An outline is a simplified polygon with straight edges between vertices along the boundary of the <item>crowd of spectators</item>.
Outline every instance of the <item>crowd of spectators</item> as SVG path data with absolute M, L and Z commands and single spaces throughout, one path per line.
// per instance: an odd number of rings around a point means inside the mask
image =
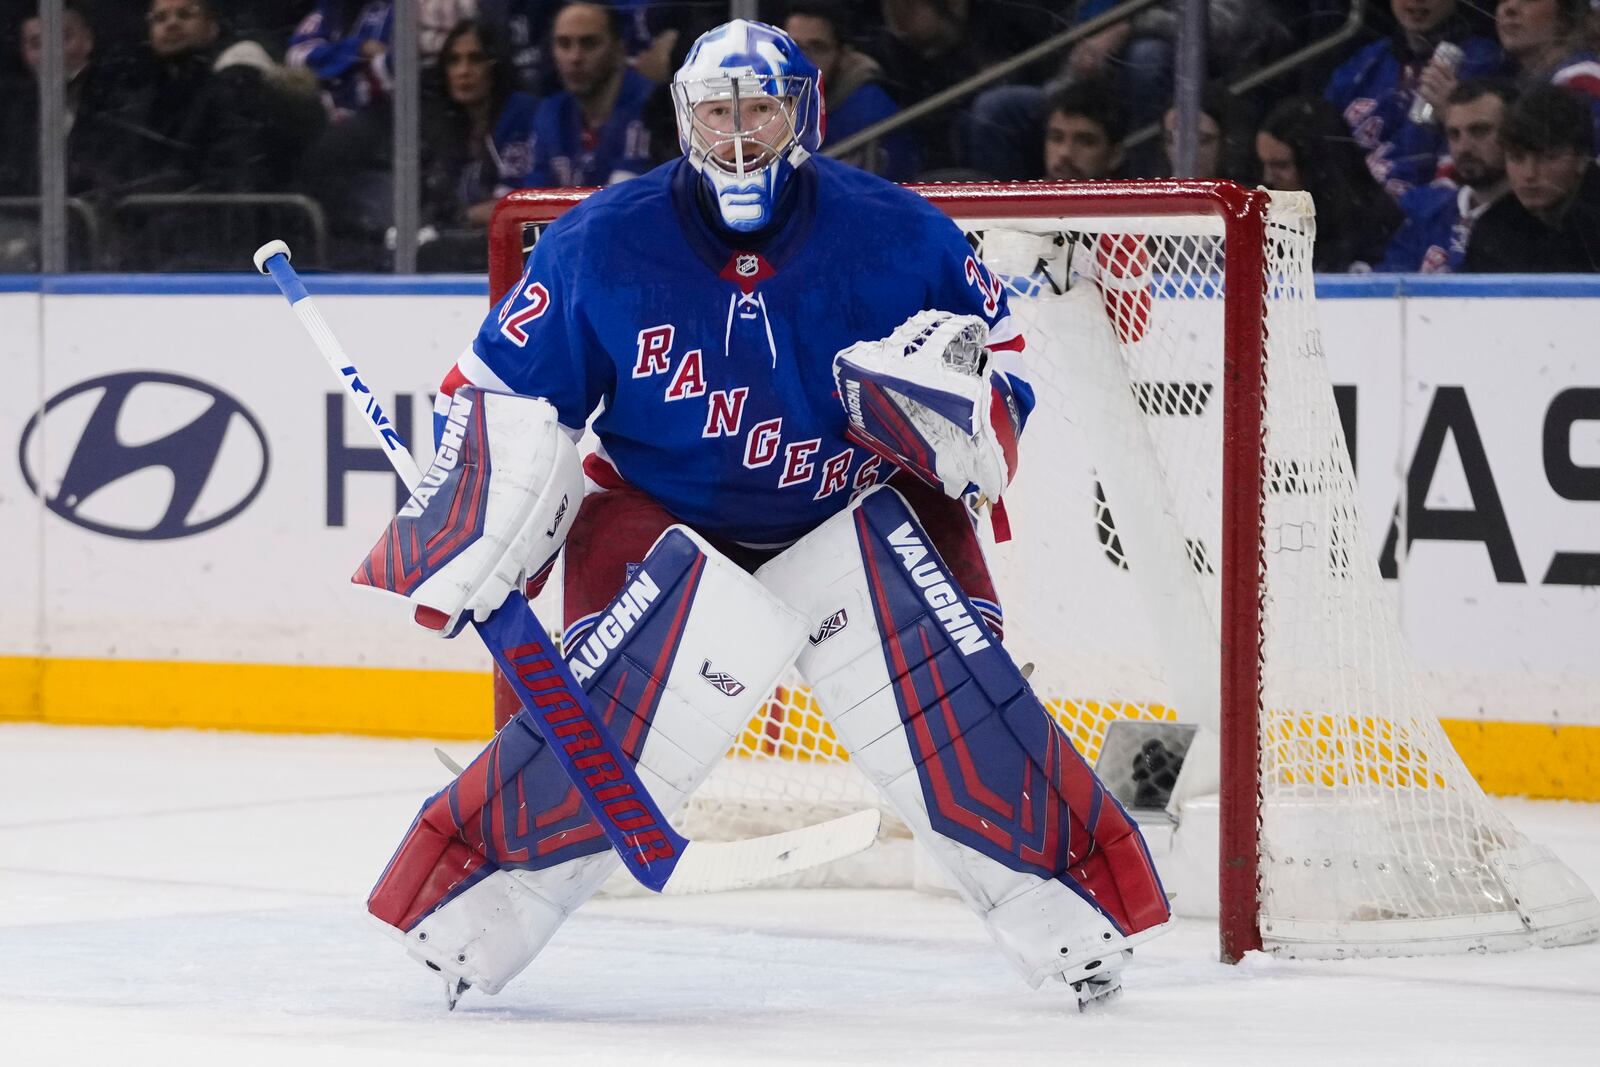
M 1592 166 L 1600 117 L 1600 0 L 1371 0 L 1365 32 L 1336 51 L 1238 93 L 1232 83 L 1339 27 L 1351 0 L 1207 0 L 1206 66 L 1193 174 L 1312 193 L 1318 210 L 1318 271 L 1600 270 L 1600 181 Z M 393 243 L 394 0 L 66 0 L 67 193 L 105 231 L 96 261 L 86 262 L 88 234 L 72 230 L 75 266 L 202 269 L 231 266 L 270 213 L 318 208 L 331 244 L 323 267 L 385 269 Z M 421 268 L 481 270 L 486 222 L 497 198 L 513 188 L 613 184 L 678 155 L 667 81 L 696 35 L 728 17 L 726 0 L 409 0 L 417 5 L 423 58 Z M 1178 2 L 1168 0 L 1080 39 L 1073 47 L 847 153 L 845 160 L 895 180 L 1085 180 L 1173 175 Z M 769 0 L 760 15 L 788 29 L 824 75 L 828 148 L 1058 33 L 1105 14 L 1117 0 Z M 26 208 L 39 191 L 37 70 L 42 46 L 37 0 L 0 0 L 0 270 L 35 269 L 38 224 Z M 184 211 L 155 194 L 201 195 Z
M 1356 51 L 1334 71 L 1321 97 L 1337 110 L 1371 176 L 1400 208 L 1375 229 L 1371 213 L 1339 211 L 1335 195 L 1317 196 L 1320 259 L 1324 237 L 1342 247 L 1324 268 L 1411 271 L 1600 271 L 1600 217 L 1595 211 L 1593 160 L 1600 123 L 1600 57 L 1594 49 L 1600 6 L 1587 0 L 1498 0 L 1488 13 L 1457 0 L 1391 0 L 1395 32 Z M 1277 148 L 1264 132 L 1257 137 L 1260 158 Z M 1369 188 L 1345 201 L 1375 202 Z M 1372 245 L 1374 228 L 1384 240 L 1381 250 Z M 1358 225 L 1367 231 L 1359 237 L 1348 228 Z

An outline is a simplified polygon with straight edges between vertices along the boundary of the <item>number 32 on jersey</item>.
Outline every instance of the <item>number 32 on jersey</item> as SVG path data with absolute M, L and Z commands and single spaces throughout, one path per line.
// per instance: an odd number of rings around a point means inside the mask
M 550 302 L 548 290 L 542 283 L 535 281 L 527 284 L 518 298 L 507 299 L 502 306 L 499 317 L 502 335 L 519 347 L 525 347 L 529 338 L 525 330 L 526 325 L 542 316 L 548 309 Z M 513 315 L 510 311 L 520 300 L 527 301 L 527 305 Z

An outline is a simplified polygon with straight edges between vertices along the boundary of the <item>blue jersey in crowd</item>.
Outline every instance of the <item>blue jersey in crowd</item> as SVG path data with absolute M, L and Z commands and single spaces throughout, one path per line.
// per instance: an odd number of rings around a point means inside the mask
M 1551 73 L 1549 82 L 1586 97 L 1590 104 L 1597 145 L 1600 145 L 1600 55 L 1588 49 L 1581 49 L 1561 61 Z
M 1396 41 L 1382 40 L 1365 47 L 1335 70 L 1323 96 L 1341 110 L 1356 142 L 1365 151 L 1372 174 L 1396 199 L 1411 188 L 1432 182 L 1440 160 L 1447 151 L 1441 127 L 1437 123 L 1417 124 L 1409 120 L 1409 111 L 1415 97 L 1415 85 L 1426 62 L 1408 62 L 1396 53 Z M 1503 58 L 1497 42 L 1485 37 L 1470 37 L 1458 42 L 1465 53 L 1456 73 L 1461 80 L 1493 74 L 1502 68 Z
M 549 31 L 555 15 L 567 0 L 477 0 L 478 15 L 485 23 L 498 29 L 508 46 L 516 83 L 519 87 L 541 98 L 558 89 L 550 48 Z M 630 58 L 652 44 L 649 20 L 651 6 L 660 0 L 611 0 L 610 6 L 618 10 L 622 22 L 624 47 Z
M 496 120 L 491 136 L 492 157 L 497 174 L 497 184 L 492 193 L 495 198 L 504 196 L 513 190 L 533 185 L 536 136 L 535 125 L 538 103 L 526 93 L 513 92 L 508 97 Z
M 625 68 L 616 103 L 608 120 L 596 131 L 587 130 L 580 106 L 571 92 L 562 91 L 542 100 L 535 118 L 535 157 L 528 184 L 535 187 L 604 185 L 641 174 L 649 168 L 649 139 L 640 114 L 645 102 L 655 89 L 655 84 L 629 66 Z
M 335 114 L 360 110 L 386 95 L 393 85 L 388 51 L 393 31 L 393 0 L 371 0 L 361 6 L 350 25 L 343 25 L 338 17 L 342 6 L 331 0 L 318 0 L 314 10 L 299 23 L 289 44 L 285 58 L 290 65 L 306 67 L 318 78 L 331 112 Z M 361 51 L 370 40 L 385 46 L 382 55 L 371 59 L 364 57 Z
M 799 169 L 784 190 L 786 221 L 757 246 L 730 245 L 707 222 L 697 201 L 703 179 L 682 159 L 598 193 L 554 222 L 537 244 L 523 279 L 497 306 L 440 390 L 443 401 L 463 382 L 549 398 L 565 425 L 576 432 L 603 405 L 593 424 L 602 460 L 678 518 L 707 533 L 749 545 L 772 546 L 789 543 L 846 506 L 854 490 L 887 478 L 888 466 L 846 437 L 847 416 L 835 391 L 831 362 L 838 351 L 858 341 L 883 338 L 918 310 L 934 308 L 984 317 L 995 367 L 1011 376 L 1024 417 L 1034 401 L 1021 369 L 1022 339 L 1011 321 L 1002 283 L 978 262 L 959 229 L 917 194 L 836 161 L 818 157 Z
M 1441 184 L 1414 188 L 1402 196 L 1399 203 L 1406 216 L 1404 223 L 1391 240 L 1383 260 L 1374 268 L 1379 271 L 1435 273 L 1459 272 L 1464 261 L 1471 223 L 1475 217 L 1464 214 L 1462 204 L 1471 191 Z

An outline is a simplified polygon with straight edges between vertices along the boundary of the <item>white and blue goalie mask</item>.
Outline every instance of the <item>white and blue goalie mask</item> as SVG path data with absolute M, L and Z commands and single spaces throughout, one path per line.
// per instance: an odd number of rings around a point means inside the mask
M 672 90 L 681 150 L 711 188 L 723 223 L 734 231 L 749 232 L 768 225 L 785 182 L 821 146 L 824 118 L 819 73 L 789 36 L 773 26 L 751 21 L 734 20 L 703 35 L 695 42 L 673 80 Z

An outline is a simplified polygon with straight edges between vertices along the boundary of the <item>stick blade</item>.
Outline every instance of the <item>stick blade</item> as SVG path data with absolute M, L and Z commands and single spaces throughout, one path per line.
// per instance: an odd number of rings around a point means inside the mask
M 882 818 L 878 810 L 865 810 L 815 825 L 771 835 L 732 842 L 690 842 L 661 892 L 665 895 L 690 895 L 747 888 L 858 853 L 875 843 Z

